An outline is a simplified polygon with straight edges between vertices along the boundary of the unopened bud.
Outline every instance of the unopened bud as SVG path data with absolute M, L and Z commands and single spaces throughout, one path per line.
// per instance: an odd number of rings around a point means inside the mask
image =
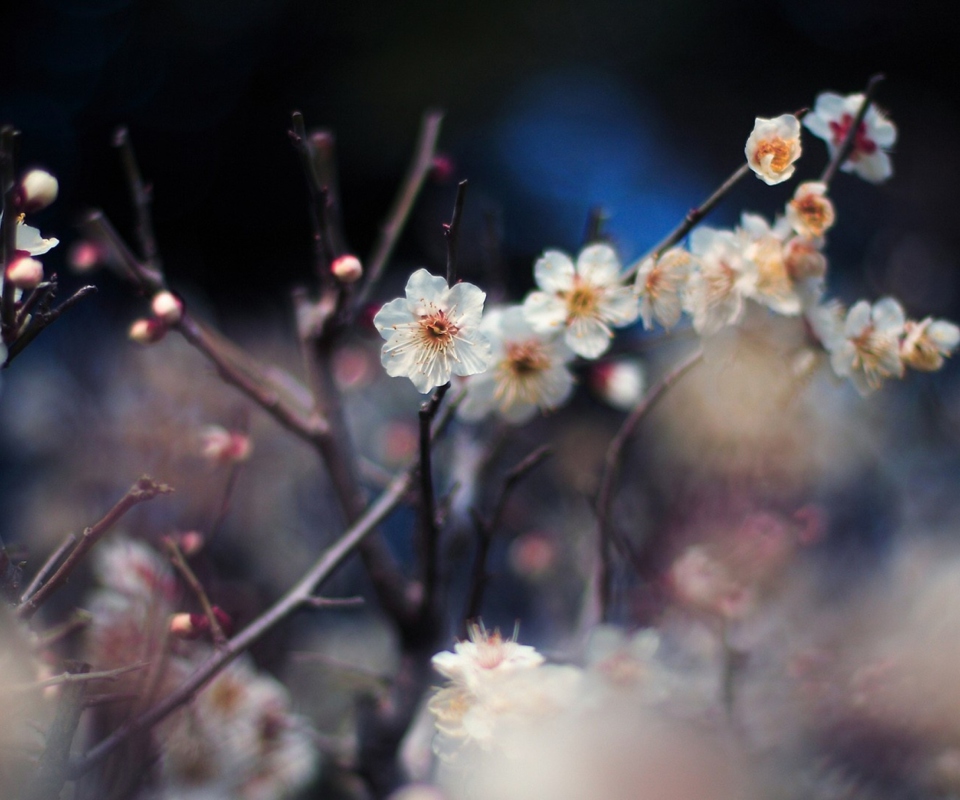
M 6 270 L 6 279 L 18 289 L 25 290 L 31 290 L 37 287 L 43 280 L 43 266 L 38 260 L 28 257 L 21 257 L 13 261 Z
M 201 434 L 201 450 L 203 457 L 214 463 L 225 464 L 247 461 L 252 451 L 252 444 L 248 436 L 237 431 L 230 431 L 218 425 L 211 425 L 204 428 Z
M 362 277 L 363 273 L 363 268 L 359 259 L 355 256 L 349 254 L 338 257 L 331 266 L 331 271 L 336 278 L 341 282 L 347 284 L 354 283 Z
M 154 295 L 151 304 L 151 308 L 154 315 L 168 325 L 175 325 L 182 319 L 183 306 L 182 302 L 174 295 L 168 291 L 162 291 Z
M 162 320 L 154 318 L 136 320 L 131 326 L 128 332 L 128 337 L 133 341 L 142 345 L 147 345 L 155 343 L 163 339 L 167 332 L 167 326 Z
M 36 169 L 27 173 L 21 180 L 19 196 L 20 210 L 26 213 L 31 213 L 39 211 L 53 203 L 56 199 L 58 194 L 58 181 L 54 176 L 44 170 Z

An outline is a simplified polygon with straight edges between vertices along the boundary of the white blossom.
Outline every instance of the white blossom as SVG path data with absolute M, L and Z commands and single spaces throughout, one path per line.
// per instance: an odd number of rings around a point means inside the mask
M 490 344 L 480 330 L 485 293 L 472 284 L 460 282 L 449 288 L 442 277 L 432 276 L 426 269 L 419 269 L 411 276 L 406 286 L 406 296 L 386 303 L 372 321 L 386 341 L 381 352 L 381 361 L 388 375 L 408 377 L 422 394 L 450 381 L 452 375 L 467 376 L 483 372 L 490 364 Z
M 484 372 L 470 378 L 466 395 L 458 409 L 459 417 L 469 421 L 479 420 L 495 411 L 508 422 L 518 424 L 528 421 L 538 410 L 545 411 L 555 409 L 567 400 L 573 388 L 573 377 L 566 365 L 574 356 L 561 340 L 534 331 L 526 320 L 521 306 L 488 312 L 479 328 L 491 343 L 491 366 Z
M 900 353 L 900 342 L 905 326 L 904 312 L 898 302 L 891 298 L 885 298 L 872 305 L 867 301 L 859 301 L 848 312 L 842 326 L 837 324 L 837 307 L 833 306 L 825 313 L 818 316 L 815 331 L 830 354 L 832 367 L 838 376 L 849 378 L 863 396 L 877 389 L 886 378 L 903 376 L 904 368 Z
M 535 331 L 548 334 L 563 330 L 565 343 L 575 353 L 585 358 L 597 358 L 606 351 L 613 334 L 612 329 L 634 323 L 639 313 L 638 301 L 631 288 L 622 286 L 619 261 L 612 248 L 604 244 L 587 246 L 579 255 L 576 264 L 564 253 L 552 250 L 545 252 L 535 265 L 535 278 L 540 290 L 530 293 L 523 304 L 526 319 Z
M 743 256 L 741 239 L 733 232 L 702 227 L 694 231 L 690 238 L 690 250 L 698 258 L 699 268 L 690 275 L 684 302 L 685 308 L 692 315 L 694 329 L 702 335 L 710 335 L 729 325 L 738 323 L 744 310 L 744 298 L 754 293 L 757 280 L 756 266 Z
M 900 351 L 901 357 L 905 365 L 920 371 L 936 371 L 943 366 L 945 357 L 950 355 L 960 343 L 960 328 L 948 321 L 927 318 L 918 322 L 908 320 L 905 324 L 905 334 Z
M 683 309 L 683 293 L 695 261 L 690 253 L 680 248 L 672 248 L 661 255 L 658 259 L 648 258 L 639 267 L 635 283 L 635 290 L 640 300 L 640 316 L 646 329 L 651 329 L 656 321 L 668 330 L 678 323 Z
M 892 165 L 887 151 L 894 145 L 897 135 L 896 127 L 871 103 L 855 135 L 853 148 L 848 158 L 840 167 L 844 172 L 853 172 L 863 179 L 873 183 L 883 182 L 892 176 Z M 847 135 L 864 100 L 864 94 L 853 94 L 846 97 L 830 92 L 818 95 L 813 111 L 804 118 L 804 126 L 826 142 L 832 158 Z
M 745 152 L 748 164 L 761 180 L 770 185 L 778 184 L 790 178 L 795 170 L 794 163 L 801 155 L 799 119 L 792 115 L 786 114 L 772 119 L 756 118 L 754 127 L 746 143 Z

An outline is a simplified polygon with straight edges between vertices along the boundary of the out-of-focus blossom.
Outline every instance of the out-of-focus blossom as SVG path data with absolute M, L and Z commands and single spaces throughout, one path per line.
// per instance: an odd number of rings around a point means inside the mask
M 832 203 L 826 195 L 827 188 L 825 184 L 820 182 L 805 182 L 796 189 L 793 199 L 789 201 L 786 207 L 786 217 L 797 234 L 807 237 L 822 237 L 825 233 L 835 222 L 835 211 Z
M 674 248 L 667 251 L 657 259 L 649 258 L 642 263 L 638 270 L 634 288 L 640 299 L 640 316 L 646 329 L 652 329 L 655 321 L 668 330 L 677 324 L 683 310 L 683 293 L 693 265 L 693 259 L 690 253 L 680 248 Z
M 745 297 L 754 294 L 757 281 L 757 270 L 754 263 L 744 258 L 741 239 L 731 231 L 701 227 L 694 231 L 690 238 L 690 250 L 698 259 L 700 267 L 691 274 L 685 298 L 685 309 L 692 315 L 694 329 L 702 335 L 710 335 L 729 325 L 736 324 L 743 314 Z
M 457 412 L 464 420 L 477 421 L 494 411 L 510 423 L 519 424 L 530 420 L 539 411 L 550 411 L 561 405 L 569 398 L 573 385 L 573 377 L 566 365 L 574 356 L 561 340 L 534 331 L 525 319 L 523 309 L 517 306 L 488 313 L 480 327 L 491 344 L 491 366 L 484 372 L 469 378 L 466 395 Z
M 182 317 L 183 311 L 183 302 L 169 291 L 161 291 L 154 295 L 151 302 L 151 309 L 154 315 L 168 325 L 174 325 L 178 323 Z
M 632 409 L 641 399 L 645 390 L 646 376 L 642 363 L 634 359 L 618 359 L 597 365 L 591 370 L 590 379 L 592 387 L 603 400 L 615 408 L 622 410 Z
M 943 366 L 945 357 L 950 356 L 960 343 L 960 328 L 948 321 L 927 318 L 921 321 L 907 321 L 904 328 L 905 334 L 900 350 L 901 357 L 905 365 L 920 371 L 936 371 Z
M 490 364 L 490 344 L 480 330 L 485 293 L 472 284 L 459 282 L 450 288 L 442 277 L 433 276 L 423 268 L 411 275 L 406 287 L 406 297 L 390 301 L 380 309 L 372 321 L 386 341 L 381 352 L 381 361 L 389 376 L 408 377 L 422 394 L 450 381 L 452 375 L 467 376 L 483 372 Z
M 575 265 L 569 256 L 559 251 L 549 250 L 535 263 L 535 278 L 540 290 L 528 294 L 523 306 L 526 318 L 533 330 L 546 334 L 564 332 L 564 341 L 573 352 L 585 358 L 595 359 L 608 349 L 614 328 L 632 324 L 639 316 L 639 303 L 632 289 L 621 284 L 620 263 L 613 249 L 605 244 L 593 244 L 581 251 Z
M 341 282 L 347 284 L 354 283 L 362 277 L 363 273 L 363 267 L 361 261 L 355 256 L 350 254 L 346 254 L 335 259 L 331 265 L 331 273 Z
M 242 462 L 248 460 L 252 451 L 252 443 L 249 436 L 239 431 L 228 430 L 218 425 L 208 425 L 203 428 L 200 434 L 200 447 L 202 456 L 213 464 L 226 464 Z
M 43 266 L 39 260 L 29 257 L 20 257 L 10 263 L 6 271 L 6 279 L 18 289 L 27 291 L 35 288 L 43 281 Z
M 26 213 L 34 213 L 52 204 L 57 198 L 59 186 L 57 179 L 52 175 L 44 170 L 34 169 L 25 174 L 20 183 L 19 198 L 20 209 Z
M 156 343 L 162 340 L 168 331 L 168 327 L 161 319 L 155 318 L 143 318 L 134 321 L 131 325 L 128 331 L 128 338 L 135 343 L 142 345 L 147 345 Z
M 481 623 L 471 623 L 468 628 L 469 640 L 456 643 L 453 652 L 445 651 L 433 656 L 432 665 L 442 675 L 457 684 L 471 690 L 494 676 L 499 676 L 513 671 L 532 668 L 541 665 L 545 658 L 532 647 L 517 643 L 515 639 L 504 639 L 497 628 L 491 635 Z
M 897 133 L 895 126 L 871 103 L 855 134 L 854 145 L 849 157 L 840 167 L 844 172 L 853 172 L 865 180 L 875 183 L 883 182 L 892 176 L 892 165 L 887 152 L 896 141 Z M 803 123 L 812 133 L 826 142 L 831 157 L 835 154 L 850 130 L 864 100 L 864 94 L 853 94 L 846 97 L 827 91 L 818 96 L 812 113 L 806 115 Z
M 770 185 L 777 184 L 789 179 L 795 171 L 794 162 L 801 156 L 800 127 L 799 120 L 793 115 L 786 114 L 772 119 L 756 118 L 755 125 L 746 143 L 745 152 L 748 164 L 761 180 Z
M 877 389 L 886 378 L 903 376 L 904 368 L 900 353 L 900 339 L 904 332 L 905 321 L 902 307 L 893 298 L 885 298 L 872 305 L 866 301 L 860 301 L 851 308 L 847 315 L 841 330 L 831 329 L 829 325 L 823 328 L 826 338 L 821 338 L 825 348 L 830 352 L 833 369 L 838 376 L 850 378 L 860 393 L 865 395 Z

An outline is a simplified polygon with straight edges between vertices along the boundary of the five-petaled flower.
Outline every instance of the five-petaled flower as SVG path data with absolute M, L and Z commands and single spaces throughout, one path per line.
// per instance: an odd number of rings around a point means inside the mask
M 897 134 L 896 127 L 871 103 L 854 135 L 854 144 L 849 156 L 840 168 L 846 172 L 854 172 L 863 179 L 873 183 L 883 182 L 892 175 L 892 165 L 887 152 L 895 143 Z M 821 93 L 817 98 L 813 112 L 806 116 L 803 123 L 814 135 L 826 141 L 831 157 L 836 153 L 849 132 L 864 100 L 864 94 L 854 94 L 843 97 L 833 92 Z
M 422 394 L 449 382 L 452 375 L 469 376 L 485 371 L 490 363 L 490 344 L 480 329 L 485 293 L 472 284 L 460 282 L 449 288 L 444 278 L 433 276 L 425 268 L 414 272 L 407 283 L 404 297 L 386 303 L 372 320 L 386 342 L 381 351 L 381 361 L 389 376 L 407 376 Z
M 528 421 L 539 410 L 553 410 L 567 400 L 573 388 L 573 377 L 566 365 L 574 356 L 560 339 L 535 332 L 526 321 L 521 307 L 514 306 L 503 310 L 498 309 L 485 315 L 481 328 L 491 341 L 492 363 L 488 370 L 470 379 L 466 395 L 457 412 L 462 418 L 471 421 L 478 420 L 495 411 L 508 422 L 518 424 Z
M 573 352 L 585 358 L 596 358 L 606 352 L 613 334 L 612 328 L 625 326 L 635 322 L 639 313 L 639 303 L 632 289 L 621 284 L 620 263 L 612 248 L 604 243 L 587 246 L 579 255 L 576 264 L 563 252 L 548 250 L 535 264 L 535 278 L 540 290 L 529 293 L 523 305 L 525 317 L 534 331 L 550 334 L 565 328 L 564 341 Z
M 786 114 L 772 119 L 756 118 L 754 127 L 746 143 L 745 153 L 749 167 L 756 173 L 759 178 L 769 185 L 777 184 L 789 179 L 795 171 L 794 162 L 801 156 L 800 133 L 800 122 L 794 115 Z

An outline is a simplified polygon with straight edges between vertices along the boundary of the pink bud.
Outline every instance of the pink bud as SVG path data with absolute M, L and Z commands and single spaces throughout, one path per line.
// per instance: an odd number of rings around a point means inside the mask
M 168 325 L 175 325 L 182 319 L 183 306 L 182 302 L 169 291 L 162 291 L 154 295 L 151 304 L 151 308 L 154 315 Z
M 363 274 L 363 268 L 359 259 L 355 256 L 348 254 L 336 258 L 331 266 L 331 272 L 341 283 L 350 284 L 355 282 L 361 278 Z
M 133 341 L 142 345 L 146 345 L 155 343 L 163 339 L 167 332 L 167 326 L 162 320 L 154 318 L 136 320 L 131 326 L 128 332 L 128 337 Z
M 84 272 L 92 270 L 102 262 L 103 258 L 103 254 L 97 245 L 89 241 L 81 240 L 72 245 L 68 253 L 68 262 L 73 269 L 79 272 Z
M 36 169 L 30 171 L 22 178 L 19 191 L 19 200 L 21 210 L 26 213 L 33 213 L 45 208 L 54 202 L 58 194 L 58 182 L 56 178 L 44 170 Z
M 28 257 L 21 257 L 16 259 L 7 267 L 6 278 L 17 288 L 23 290 L 31 290 L 37 287 L 43 280 L 43 266 L 38 260 Z

